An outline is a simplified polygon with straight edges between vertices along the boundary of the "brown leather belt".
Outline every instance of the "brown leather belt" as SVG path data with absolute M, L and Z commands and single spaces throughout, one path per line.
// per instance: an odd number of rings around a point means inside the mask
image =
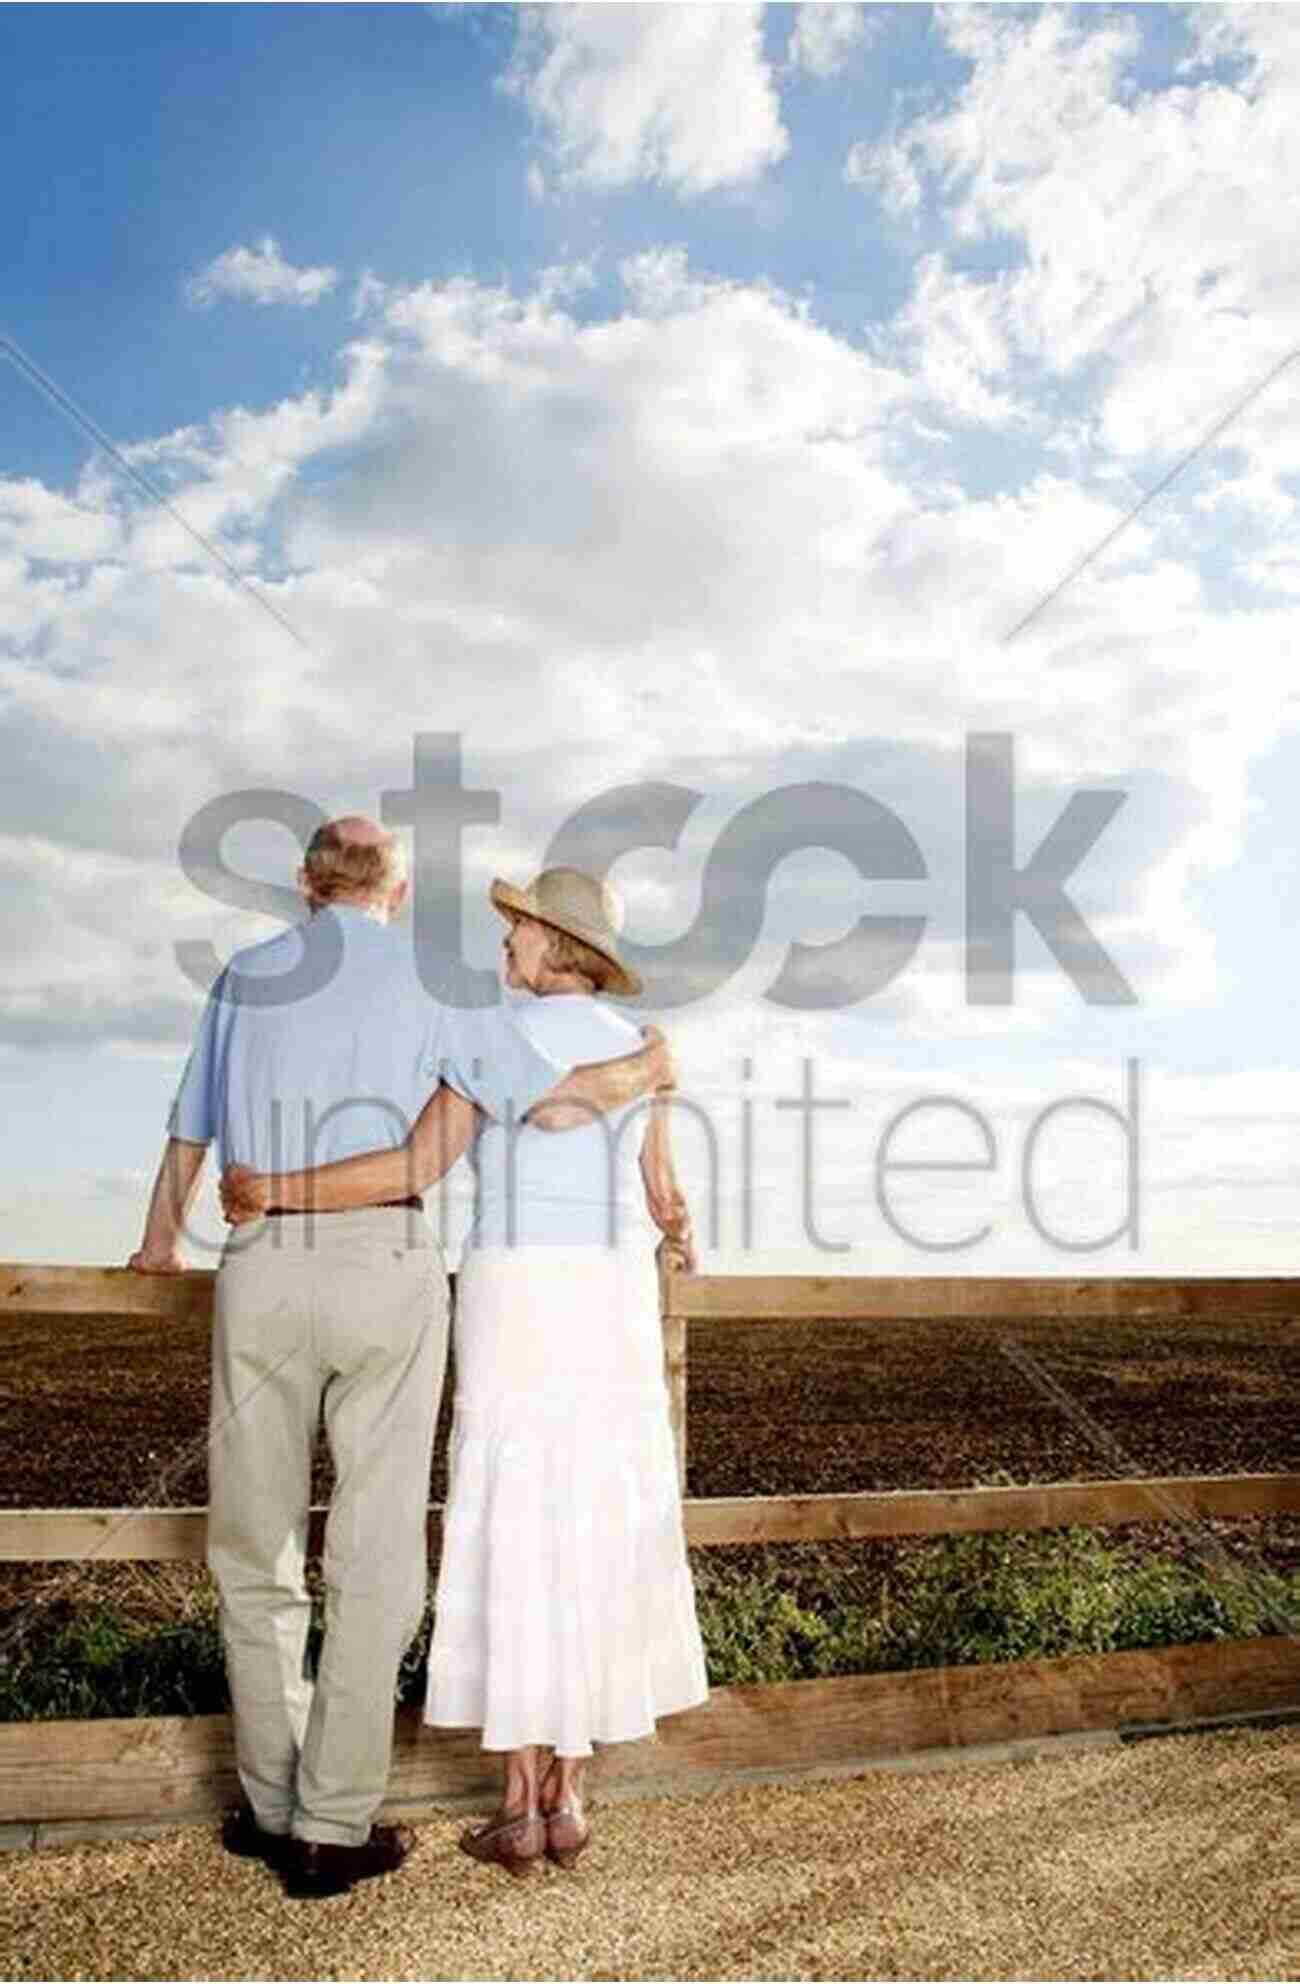
M 346 1210 L 362 1210 L 388 1208 L 412 1208 L 423 1212 L 423 1198 L 417 1194 L 399 1200 L 380 1202 L 376 1208 L 364 1207 L 350 1208 Z M 265 1217 L 296 1216 L 305 1216 L 309 1213 L 321 1210 L 316 1208 L 286 1208 L 272 1207 L 266 1209 Z M 328 1209 L 332 1212 L 345 1209 Z

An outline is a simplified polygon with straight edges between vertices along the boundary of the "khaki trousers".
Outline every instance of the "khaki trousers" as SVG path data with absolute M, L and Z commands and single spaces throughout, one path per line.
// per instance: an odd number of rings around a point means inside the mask
M 448 1349 L 448 1288 L 442 1251 L 422 1215 L 413 1208 L 373 1208 L 341 1213 L 270 1218 L 237 1230 L 227 1242 L 215 1285 L 207 1561 L 218 1585 L 241 1784 L 259 1824 L 268 1831 L 344 1845 L 363 1844 L 385 1793 L 391 1754 L 397 1669 L 422 1616 L 427 1575 L 426 1524 L 433 1431 Z M 313 1685 L 305 1664 L 310 1607 L 304 1583 L 312 1451 L 322 1411 L 336 1477 L 324 1540 L 325 1634 Z

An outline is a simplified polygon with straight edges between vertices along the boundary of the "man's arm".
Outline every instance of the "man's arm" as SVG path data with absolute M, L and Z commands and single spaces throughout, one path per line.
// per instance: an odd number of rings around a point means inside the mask
M 167 1140 L 157 1172 L 140 1247 L 128 1260 L 128 1267 L 140 1273 L 172 1274 L 186 1271 L 178 1250 L 179 1237 L 195 1195 L 207 1150 L 206 1143 L 188 1141 L 172 1136 Z
M 141 1244 L 127 1265 L 142 1273 L 179 1273 L 185 1270 L 177 1245 L 195 1195 L 208 1145 L 218 1130 L 214 1099 L 218 1026 L 223 1007 L 226 975 L 223 971 L 210 990 L 168 1122 L 168 1134 L 152 1193 Z

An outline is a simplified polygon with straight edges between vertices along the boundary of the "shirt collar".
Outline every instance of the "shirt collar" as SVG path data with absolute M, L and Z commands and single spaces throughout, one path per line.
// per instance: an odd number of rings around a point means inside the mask
M 313 917 L 327 913 L 331 913 L 346 920 L 359 919 L 378 928 L 388 927 L 379 919 L 375 917 L 367 910 L 359 905 L 345 902 L 332 902 L 323 905 L 313 913 Z

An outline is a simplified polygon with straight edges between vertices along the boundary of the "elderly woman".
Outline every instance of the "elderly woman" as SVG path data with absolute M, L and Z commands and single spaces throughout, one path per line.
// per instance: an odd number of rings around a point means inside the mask
M 652 1733 L 657 1718 L 704 1702 L 709 1692 L 685 1548 L 664 1372 L 650 1215 L 686 1266 L 693 1265 L 689 1217 L 673 1171 L 666 1100 L 653 1100 L 637 1147 L 627 1133 L 642 1106 L 634 1104 L 555 1135 L 524 1126 L 468 1120 L 474 1106 L 445 1092 L 412 1133 L 413 1152 L 375 1153 L 284 1179 L 244 1181 L 243 1211 L 304 1202 L 332 1208 L 367 1203 L 411 1189 L 411 1159 L 417 1188 L 439 1173 L 474 1129 L 475 1215 L 458 1280 L 454 1337 L 457 1383 L 425 1720 L 433 1725 L 481 1728 L 483 1749 L 506 1752 L 501 1810 L 460 1839 L 471 1855 L 525 1873 L 544 1855 L 570 1866 L 591 1836 L 582 1805 L 583 1768 L 594 1744 L 631 1741 Z M 561 1064 L 615 1059 L 640 1044 L 638 1030 L 607 1001 L 641 989 L 617 950 L 618 903 L 608 888 L 572 869 L 551 868 L 522 891 L 498 879 L 490 894 L 505 920 L 505 984 L 527 994 L 513 1015 L 531 1041 Z

